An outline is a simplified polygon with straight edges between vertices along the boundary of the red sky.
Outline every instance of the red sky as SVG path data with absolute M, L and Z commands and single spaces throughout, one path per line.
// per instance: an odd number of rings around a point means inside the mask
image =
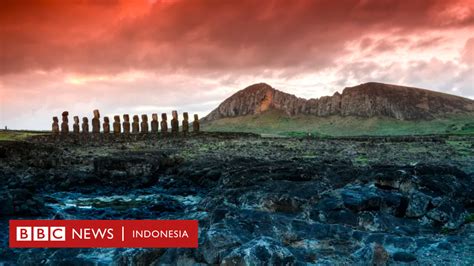
M 274 1 L 168 0 L 52 1 L 2 0 L 0 4 L 0 125 L 14 128 L 49 129 L 52 116 L 69 109 L 71 115 L 92 116 L 92 109 L 99 108 L 104 115 L 169 112 L 173 109 L 205 115 L 232 93 L 256 82 L 266 82 L 278 89 L 307 98 L 329 95 L 346 87 L 369 81 L 376 81 L 421 87 L 474 98 L 474 0 L 452 1 L 395 0 L 288 1 Z

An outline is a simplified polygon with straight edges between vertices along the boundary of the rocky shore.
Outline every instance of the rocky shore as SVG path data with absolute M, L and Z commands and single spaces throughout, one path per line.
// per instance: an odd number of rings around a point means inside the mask
M 316 264 L 321 265 L 344 264 L 473 265 L 474 258 L 474 137 L 462 137 L 325 139 L 263 138 L 250 134 L 203 133 L 185 137 L 139 137 L 117 141 L 90 140 L 67 141 L 40 136 L 25 142 L 10 141 L 0 142 L 0 263 L 24 265 L 110 265 L 127 265 L 264 264 L 291 265 Z M 8 219 L 199 219 L 199 249 L 8 249 Z

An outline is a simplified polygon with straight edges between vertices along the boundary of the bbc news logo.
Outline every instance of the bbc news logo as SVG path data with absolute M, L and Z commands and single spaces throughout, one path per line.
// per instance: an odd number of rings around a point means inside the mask
M 94 247 L 103 248 L 121 248 L 125 247 L 150 248 L 198 248 L 198 220 L 10 220 L 9 227 L 9 244 L 11 248 L 43 248 L 47 247 L 56 248 L 90 248 Z
M 66 229 L 65 227 L 61 227 L 53 226 L 49 227 L 43 226 L 34 227 L 28 226 L 17 226 L 16 229 L 16 241 L 65 241 L 66 239 L 65 235 Z

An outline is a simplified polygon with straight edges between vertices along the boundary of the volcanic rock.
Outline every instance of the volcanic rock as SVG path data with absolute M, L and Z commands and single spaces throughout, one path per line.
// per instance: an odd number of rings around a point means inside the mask
M 332 96 L 325 96 L 318 99 L 302 99 L 275 89 L 264 83 L 254 84 L 236 93 L 227 99 L 202 120 L 211 121 L 227 117 L 233 117 L 259 114 L 271 109 L 283 111 L 287 116 L 304 115 L 311 115 L 323 117 L 333 115 L 367 117 L 383 116 L 403 120 L 433 119 L 438 116 L 453 113 L 465 113 L 474 111 L 474 101 L 466 98 L 423 89 L 388 84 L 369 82 L 357 86 L 345 88 L 342 93 L 337 92 Z

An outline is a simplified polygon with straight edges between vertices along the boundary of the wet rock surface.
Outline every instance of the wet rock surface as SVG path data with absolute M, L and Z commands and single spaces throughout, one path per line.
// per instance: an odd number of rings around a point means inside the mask
M 345 264 L 472 265 L 474 250 L 474 188 L 473 137 L 452 137 L 435 142 L 424 139 L 409 142 L 374 139 L 277 139 L 235 134 L 198 134 L 187 137 L 147 138 L 102 142 L 4 142 L 0 142 L 0 242 L 0 262 L 23 265 L 41 264 L 56 265 L 127 265 L 264 264 L 268 265 L 329 264 Z M 198 219 L 200 228 L 198 249 L 8 249 L 8 219 Z

